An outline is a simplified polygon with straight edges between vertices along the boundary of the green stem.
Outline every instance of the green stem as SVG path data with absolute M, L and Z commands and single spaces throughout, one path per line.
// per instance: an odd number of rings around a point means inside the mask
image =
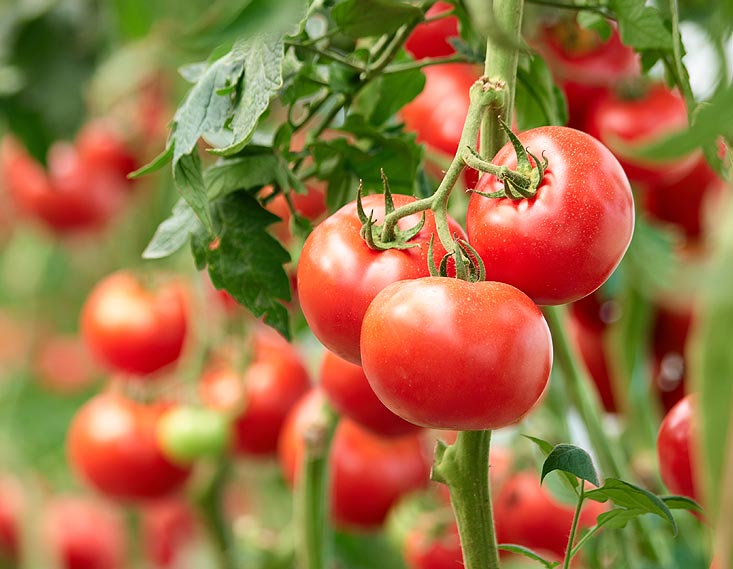
M 195 501 L 208 533 L 213 543 L 219 569 L 238 569 L 237 553 L 230 524 L 226 519 L 222 509 L 224 488 L 229 478 L 231 465 L 226 457 L 221 460 L 210 480 L 197 497 Z
M 337 415 L 324 405 L 320 417 L 303 430 L 305 452 L 295 491 L 296 554 L 299 569 L 326 569 L 329 557 L 330 540 L 328 485 L 329 481 L 328 458 L 330 445 L 337 422 Z
M 347 67 L 356 72 L 361 73 L 365 71 L 364 67 L 349 60 L 348 57 L 341 55 L 340 53 L 320 48 L 313 44 L 309 43 L 303 43 L 286 40 L 285 43 L 287 46 L 304 49 L 313 53 L 325 59 L 338 63 Z
M 563 565 L 563 569 L 569 569 L 573 553 L 573 545 L 577 531 L 580 516 L 584 500 L 584 496 L 585 480 L 581 480 L 580 491 L 578 498 L 578 502 L 575 511 L 568 540 L 565 557 Z
M 458 527 L 464 559 L 464 568 L 469 569 L 499 569 L 500 566 L 492 511 L 489 480 L 489 458 L 491 431 L 464 431 L 459 433 L 456 442 L 449 447 L 439 442 L 437 446 L 432 478 L 448 485 Z
M 682 63 L 683 48 L 679 28 L 679 13 L 677 0 L 667 0 L 671 18 L 673 46 L 673 61 L 671 66 L 678 85 L 685 99 L 687 106 L 689 119 L 692 120 L 695 109 L 697 105 L 690 83 L 688 75 Z
M 500 118 L 510 125 L 512 121 L 519 52 L 516 47 L 521 41 L 521 27 L 524 0 L 494 0 L 492 30 L 502 30 L 502 37 L 498 38 L 495 33 L 489 33 L 487 39 L 484 73 L 491 83 L 501 86 L 506 94 L 504 100 L 496 100 L 489 107 L 488 112 L 484 115 L 481 127 L 481 156 L 490 159 L 506 143 L 507 137 L 498 120 Z
M 468 63 L 468 60 L 464 57 L 460 55 L 451 55 L 451 56 L 428 58 L 424 58 L 419 60 L 391 65 L 384 70 L 383 75 L 394 74 L 430 66 L 457 63 Z
M 581 549 L 601 528 L 601 526 L 595 525 L 586 532 L 578 541 L 575 545 L 570 552 L 570 558 L 574 557 Z

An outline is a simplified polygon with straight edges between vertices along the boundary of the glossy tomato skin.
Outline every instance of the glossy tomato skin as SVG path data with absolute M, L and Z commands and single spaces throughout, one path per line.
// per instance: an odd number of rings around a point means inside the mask
M 385 437 L 400 436 L 417 431 L 421 428 L 408 422 L 389 411 L 377 397 L 370 386 L 361 366 L 349 362 L 326 350 L 321 364 L 320 373 L 320 386 L 329 402 L 339 413 L 347 416 L 364 428 L 378 435 Z
M 71 424 L 67 442 L 70 461 L 80 476 L 88 483 L 107 496 L 123 500 L 144 500 L 162 497 L 180 488 L 188 477 L 190 470 L 173 464 L 163 456 L 158 444 L 156 434 L 157 420 L 167 407 L 163 405 L 143 405 L 111 392 L 95 396 L 78 411 Z
M 535 406 L 546 387 L 552 363 L 552 342 L 547 324 L 537 306 L 524 294 L 512 286 L 496 282 L 468 282 L 446 277 L 427 277 L 392 284 L 377 295 L 367 311 L 362 329 L 361 344 L 363 367 L 372 388 L 383 403 L 396 414 L 415 424 L 438 429 L 477 430 L 501 428 L 517 422 Z
M 303 313 L 313 333 L 325 347 L 352 363 L 360 363 L 359 338 L 363 316 L 375 295 L 390 283 L 400 280 L 417 278 L 428 275 L 428 248 L 431 235 L 436 233 L 434 216 L 430 211 L 426 212 L 424 227 L 412 241 L 416 246 L 403 250 L 376 251 L 369 248 L 360 235 L 361 225 L 357 214 L 356 203 L 351 202 L 330 216 L 316 227 L 306 241 L 299 259 L 297 277 L 298 296 Z M 373 212 L 375 220 L 382 222 L 384 211 L 384 199 L 382 195 L 370 195 L 363 199 L 365 213 Z M 419 223 L 422 215 L 416 214 L 400 219 L 399 228 L 408 229 Z M 411 196 L 393 195 L 396 208 L 415 200 Z M 434 256 L 438 263 L 446 251 L 437 241 L 434 246 Z M 451 232 L 463 236 L 463 230 L 451 220 Z
M 469 240 L 486 265 L 486 279 L 509 283 L 520 289 L 538 304 L 545 305 L 563 304 L 577 300 L 593 292 L 603 284 L 620 262 L 630 242 L 634 225 L 634 204 L 629 182 L 620 164 L 607 148 L 585 133 L 565 127 L 541 127 L 519 134 L 522 144 L 537 156 L 544 155 L 549 163 L 534 198 L 514 200 L 508 198 L 492 199 L 474 193 L 470 199 L 466 223 Z M 491 162 L 516 169 L 516 156 L 511 145 L 507 143 Z M 477 191 L 492 192 L 502 190 L 504 185 L 493 176 L 485 174 L 478 183 Z
M 154 291 L 146 289 L 132 273 L 121 271 L 106 277 L 96 285 L 85 302 L 81 316 L 81 330 L 85 342 L 95 356 L 108 367 L 121 371 L 142 376 L 152 374 L 177 361 L 183 349 L 188 325 L 188 299 L 183 286 L 175 280 L 160 283 Z
M 558 503 L 540 484 L 538 476 L 534 473 L 525 471 L 516 474 L 506 482 L 496 499 L 494 507 L 495 524 L 498 542 L 518 544 L 540 552 L 547 552 L 559 559 L 563 558 L 571 529 L 575 506 Z M 607 508 L 602 504 L 589 500 L 584 503 L 579 520 L 578 527 L 579 531 L 594 525 L 597 517 Z
M 429 481 L 430 454 L 422 438 L 414 434 L 399 438 L 382 438 L 369 433 L 347 418 L 342 418 L 335 431 L 329 456 L 330 472 L 331 514 L 335 524 L 345 528 L 376 528 L 383 523 L 392 505 L 404 494 L 425 487 Z M 297 475 L 303 456 L 303 432 L 318 413 L 324 401 L 321 391 L 315 390 L 304 397 L 293 410 L 282 431 L 279 448 L 280 463 L 286 479 L 292 484 L 297 482 Z
M 664 84 L 658 83 L 650 86 L 642 96 L 635 98 L 625 98 L 611 91 L 589 111 L 584 130 L 608 146 L 618 158 L 632 183 L 653 187 L 657 185 L 674 183 L 692 170 L 699 160 L 699 152 L 695 152 L 683 157 L 663 162 L 644 160 L 634 156 L 633 150 L 621 148 L 621 144 L 631 147 L 636 146 L 643 146 L 675 132 L 685 130 L 688 126 L 688 116 L 684 101 L 678 92 L 670 90 Z
M 431 66 L 422 69 L 426 77 L 426 82 L 423 91 L 400 111 L 400 115 L 405 124 L 406 129 L 416 133 L 418 141 L 451 156 L 455 154 L 458 148 L 470 101 L 469 90 L 482 73 L 473 65 L 456 63 Z
M 689 394 L 681 400 L 668 412 L 663 421 L 658 435 L 657 448 L 660 471 L 662 479 L 667 487 L 672 493 L 689 497 L 696 500 L 699 498 L 693 469 L 694 443 L 696 424 L 694 415 L 695 397 Z
M 92 499 L 73 496 L 55 497 L 47 506 L 43 516 L 43 532 L 48 547 L 63 569 L 123 569 L 126 565 L 126 527 L 120 512 L 110 506 Z
M 410 35 L 405 44 L 405 49 L 416 59 L 421 59 L 427 57 L 440 57 L 454 54 L 455 50 L 448 40 L 459 35 L 458 28 L 458 19 L 454 16 L 448 16 L 435 21 L 418 25 Z M 426 18 L 432 18 L 452 9 L 452 5 L 446 2 L 439 1 L 429 8 L 425 14 Z
M 222 366 L 211 370 L 203 377 L 199 392 L 206 405 L 237 414 L 232 427 L 234 432 L 234 449 L 238 454 L 261 456 L 267 456 L 276 454 L 279 435 L 287 415 L 298 400 L 309 390 L 311 385 L 308 373 L 294 347 L 271 329 L 262 327 L 256 330 L 254 340 L 254 358 L 243 374 L 239 374 L 230 366 Z
M 417 526 L 408 533 L 404 547 L 404 556 L 408 569 L 457 569 L 464 566 L 457 525 L 453 522 L 438 535 L 432 535 L 423 527 Z

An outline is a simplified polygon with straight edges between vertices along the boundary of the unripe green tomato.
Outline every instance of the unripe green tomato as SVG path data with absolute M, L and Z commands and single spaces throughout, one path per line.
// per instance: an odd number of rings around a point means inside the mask
M 157 426 L 157 439 L 163 453 L 169 460 L 181 464 L 189 464 L 202 457 L 221 455 L 228 448 L 230 437 L 230 426 L 228 418 L 224 415 L 216 411 L 204 408 L 194 407 L 179 407 L 168 410 L 159 420 Z

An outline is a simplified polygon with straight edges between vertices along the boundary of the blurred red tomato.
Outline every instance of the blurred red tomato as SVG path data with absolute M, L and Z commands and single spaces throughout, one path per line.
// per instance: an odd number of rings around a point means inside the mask
M 319 221 L 327 211 L 326 198 L 326 187 L 324 183 L 319 181 L 308 182 L 306 194 L 289 193 L 293 207 L 297 213 L 314 223 Z M 290 245 L 292 238 L 290 224 L 292 215 L 291 210 L 284 195 L 280 193 L 267 202 L 266 209 L 281 218 L 282 221 L 272 224 L 269 229 L 275 237 L 286 246 Z M 263 199 L 272 193 L 272 187 L 263 188 Z
M 408 534 L 404 546 L 404 556 L 408 569 L 456 569 L 464 567 L 462 551 L 456 523 L 452 521 L 445 525 L 433 525 L 418 524 Z
M 24 500 L 21 486 L 17 479 L 3 474 L 0 478 L 0 560 L 7 559 L 12 561 L 17 559 L 20 547 L 20 523 L 24 505 Z
M 144 541 L 148 557 L 157 568 L 175 567 L 178 559 L 196 534 L 196 521 L 194 513 L 191 508 L 185 501 L 173 498 L 169 498 L 144 505 L 141 509 Z
M 427 57 L 435 57 L 448 56 L 456 53 L 453 47 L 449 42 L 449 38 L 459 37 L 458 24 L 458 18 L 454 16 L 447 16 L 431 22 L 420 23 L 410 35 L 405 44 L 405 49 L 416 59 L 421 59 Z M 454 8 L 451 4 L 439 1 L 430 7 L 425 14 L 426 19 L 434 18 Z
M 128 186 L 132 185 L 132 181 L 127 179 L 127 174 L 135 170 L 137 166 L 135 158 L 127 146 L 121 133 L 110 121 L 96 120 L 85 124 L 78 134 L 76 140 L 76 145 L 80 159 L 93 171 L 107 172 L 117 176 L 121 181 L 126 182 Z

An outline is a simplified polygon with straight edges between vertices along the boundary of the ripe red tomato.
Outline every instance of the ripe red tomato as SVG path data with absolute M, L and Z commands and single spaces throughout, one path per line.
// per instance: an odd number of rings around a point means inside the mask
M 672 493 L 698 500 L 697 486 L 693 469 L 692 455 L 694 457 L 696 423 L 694 415 L 695 399 L 691 394 L 681 400 L 667 413 L 661 425 L 657 442 L 657 450 L 661 476 L 665 484 Z
M 95 396 L 78 411 L 71 424 L 67 441 L 70 461 L 80 476 L 101 492 L 110 497 L 127 500 L 142 500 L 162 497 L 181 487 L 189 475 L 190 470 L 173 464 L 164 457 L 158 445 L 156 434 L 156 424 L 159 417 L 167 409 L 166 405 L 143 405 L 111 392 Z
M 485 263 L 487 279 L 509 283 L 523 291 L 537 303 L 545 305 L 562 304 L 577 300 L 593 292 L 603 284 L 620 262 L 630 242 L 634 225 L 633 199 L 628 181 L 620 164 L 607 148 L 586 134 L 570 128 L 549 126 L 533 129 L 519 135 L 522 144 L 537 156 L 544 155 L 549 163 L 535 196 L 529 199 L 513 200 L 508 198 L 492 199 L 476 194 L 471 195 L 466 223 L 469 240 Z M 516 168 L 516 155 L 511 145 L 507 143 L 491 161 L 496 165 Z M 494 192 L 503 189 L 503 184 L 492 175 L 484 174 L 476 189 L 482 192 Z
M 552 497 L 549 492 L 541 486 L 537 475 L 527 470 L 516 474 L 508 480 L 497 497 L 494 507 L 494 515 L 498 542 L 521 545 L 537 551 L 550 553 L 559 558 L 563 557 L 566 549 L 574 515 L 574 506 L 561 504 Z M 578 522 L 578 532 L 594 525 L 597 517 L 606 509 L 604 505 L 587 499 L 584 505 Z
M 157 568 L 175 567 L 187 545 L 196 537 L 196 519 L 194 513 L 185 501 L 178 499 L 168 498 L 144 505 L 141 511 L 143 532 L 146 552 L 148 557 Z
M 237 453 L 262 456 L 273 455 L 277 450 L 278 438 L 287 415 L 295 404 L 310 388 L 310 377 L 294 347 L 271 329 L 263 327 L 255 329 L 253 359 L 243 374 L 238 373 L 231 365 L 217 366 L 204 375 L 199 388 L 200 396 L 206 405 L 237 415 L 232 427 L 234 432 L 234 448 Z
M 464 567 L 463 558 L 457 526 L 454 521 L 446 526 L 432 526 L 417 525 L 408 533 L 404 546 L 404 556 L 408 569 L 456 569 Z
M 33 363 L 34 372 L 43 387 L 62 394 L 79 392 L 87 388 L 94 382 L 97 372 L 87 348 L 77 335 L 55 335 L 43 340 L 40 344 Z
M 421 438 L 415 434 L 397 438 L 380 438 L 363 429 L 347 418 L 342 418 L 335 432 L 329 458 L 331 477 L 330 487 L 331 497 L 331 512 L 334 523 L 342 527 L 372 528 L 381 525 L 391 507 L 402 495 L 426 486 L 429 479 L 430 463 L 429 452 Z M 303 433 L 318 414 L 323 402 L 323 396 L 319 390 L 313 390 L 298 403 L 287 419 L 280 437 L 279 450 L 280 463 L 286 479 L 292 484 L 297 482 L 298 474 L 304 451 Z
M 24 506 L 24 497 L 21 485 L 16 479 L 2 474 L 0 478 L 0 563 L 4 560 L 13 561 L 17 560 L 20 547 L 20 539 L 19 532 Z
M 605 43 L 596 31 L 582 28 L 575 19 L 568 19 L 540 28 L 537 48 L 550 68 L 567 97 L 569 118 L 568 125 L 574 128 L 582 128 L 588 109 L 597 101 L 620 82 L 640 76 L 640 59 L 633 49 L 622 44 L 617 29 L 613 26 L 611 35 Z
M 326 350 L 320 369 L 320 386 L 329 402 L 337 411 L 353 420 L 361 426 L 380 436 L 389 437 L 400 436 L 416 431 L 421 428 L 408 422 L 389 411 L 377 397 L 370 386 L 362 368 L 345 360 Z
M 126 530 L 124 520 L 119 512 L 111 507 L 93 499 L 70 496 L 54 498 L 46 507 L 43 517 L 43 532 L 48 547 L 63 569 L 121 569 L 125 567 L 126 547 Z
M 76 144 L 80 158 L 91 170 L 107 172 L 115 175 L 130 186 L 132 181 L 127 179 L 127 175 L 136 169 L 136 159 L 126 145 L 121 133 L 109 122 L 102 120 L 96 120 L 88 123 L 81 129 L 76 138 Z
M 470 430 L 497 429 L 517 422 L 535 406 L 547 385 L 552 363 L 552 342 L 548 327 L 539 309 L 528 297 L 512 286 L 496 282 L 470 282 L 444 277 L 427 277 L 392 284 L 377 295 L 365 314 L 361 336 L 361 347 L 363 367 L 370 384 L 381 401 L 396 414 L 417 425 L 441 429 Z
M 629 147 L 645 145 L 688 127 L 688 117 L 685 102 L 677 91 L 670 90 L 664 84 L 656 83 L 647 88 L 643 94 L 627 98 L 611 91 L 589 111 L 584 130 L 598 139 L 614 152 L 632 182 L 652 187 L 665 184 L 672 184 L 690 172 L 698 162 L 700 155 L 699 151 L 671 161 L 655 161 L 637 158 Z
M 482 73 L 472 64 L 444 64 L 423 68 L 427 80 L 423 90 L 416 98 L 401 109 L 400 114 L 407 130 L 417 133 L 417 140 L 451 156 L 455 155 L 458 148 L 470 101 L 469 90 Z
M 188 323 L 188 299 L 182 284 L 174 280 L 162 282 L 153 290 L 147 289 L 138 278 L 129 272 L 121 271 L 107 276 L 95 286 L 86 301 L 81 313 L 81 327 L 83 338 L 93 354 L 108 367 L 133 374 L 146 375 L 156 372 L 178 360 L 183 349 Z
M 424 227 L 412 241 L 416 246 L 403 250 L 392 249 L 385 251 L 371 250 L 360 235 L 361 223 L 357 214 L 356 202 L 351 202 L 330 216 L 316 227 L 306 241 L 299 259 L 297 278 L 298 295 L 303 313 L 312 331 L 322 344 L 341 357 L 353 363 L 360 363 L 359 338 L 363 316 L 372 299 L 387 285 L 398 280 L 418 278 L 429 274 L 427 256 L 430 237 L 436 233 L 433 212 L 426 212 Z M 363 198 L 364 212 L 373 211 L 375 220 L 381 223 L 384 213 L 383 195 L 370 195 Z M 404 230 L 415 226 L 421 219 L 420 213 L 399 220 L 399 227 Z M 396 208 L 416 199 L 407 195 L 393 195 Z M 436 238 L 433 254 L 438 263 L 446 251 Z M 463 236 L 463 230 L 451 220 L 451 232 Z
M 432 22 L 423 23 L 417 26 L 406 41 L 405 48 L 416 59 L 421 59 L 427 57 L 440 57 L 454 54 L 455 50 L 448 40 L 453 37 L 459 36 L 458 27 L 458 19 L 454 16 L 447 16 Z M 454 8 L 451 4 L 439 1 L 429 8 L 425 15 L 426 19 L 435 17 Z

